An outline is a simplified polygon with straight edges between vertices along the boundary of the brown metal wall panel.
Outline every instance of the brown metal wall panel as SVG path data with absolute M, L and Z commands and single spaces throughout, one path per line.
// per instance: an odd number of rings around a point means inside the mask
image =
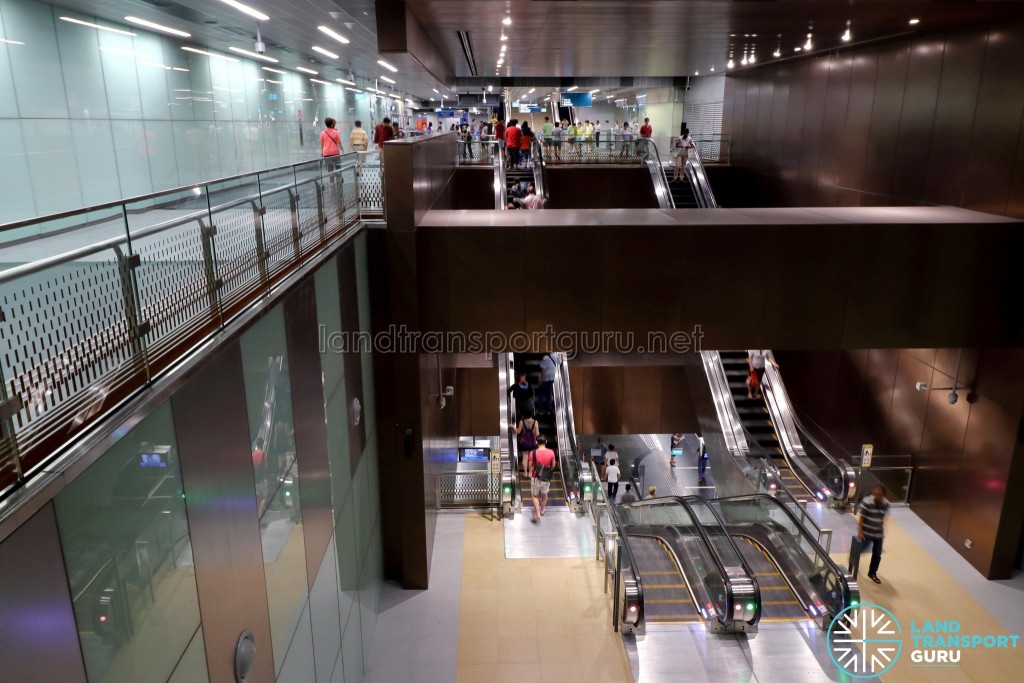
M 799 178 L 813 183 L 817 181 L 818 170 L 822 147 L 822 133 L 829 73 L 829 57 L 823 56 L 810 60 L 809 65 L 809 75 L 804 109 L 800 151 Z
M 775 86 L 773 79 L 765 79 L 760 82 L 760 87 L 757 94 L 757 108 L 756 131 L 754 141 L 754 152 L 755 162 L 759 168 L 772 164 L 772 148 L 770 136 L 771 129 Z
M 973 389 L 1002 406 L 1011 413 L 1021 410 L 1021 403 L 1024 396 L 1024 349 L 1019 348 L 987 349 L 979 355 Z
M 586 433 L 599 434 L 615 434 L 621 428 L 624 385 L 624 367 L 587 367 L 586 371 L 587 377 L 587 390 L 585 398 L 585 416 L 584 423 L 589 427 Z
M 702 430 L 700 426 L 688 377 L 687 368 L 681 365 L 659 368 L 662 372 L 662 384 L 660 414 L 660 428 L 656 431 L 663 434 L 684 433 L 700 433 Z
M 1018 142 L 1017 151 L 1017 156 L 1011 180 L 1011 186 L 1006 215 L 1020 218 L 1024 218 L 1024 134 L 1022 134 Z
M 892 166 L 895 158 L 910 49 L 908 44 L 886 45 L 879 49 L 877 80 L 869 133 L 867 141 L 868 149 L 863 180 L 863 190 L 886 197 L 891 196 Z
M 605 254 L 604 244 L 593 226 L 566 226 L 558 231 L 536 230 L 525 231 L 522 249 L 527 253 L 525 282 L 526 294 L 526 332 L 542 332 L 551 324 L 556 334 L 565 330 L 583 330 L 595 320 L 600 320 L 604 295 L 602 274 Z M 537 348 L 539 353 L 550 349 Z M 557 288 L 552 285 L 557 281 Z
M 967 168 L 963 202 L 963 207 L 994 213 L 1005 213 L 1008 204 L 1010 185 L 1010 175 L 1016 160 L 1024 106 L 1024 85 L 1019 66 L 1024 60 L 1024 27 L 1018 26 L 994 28 L 989 34 L 971 138 L 971 151 Z
M 780 149 L 778 143 L 775 146 L 782 160 L 782 176 L 788 180 L 794 180 L 799 176 L 805 112 L 810 71 L 810 60 L 800 60 L 788 66 L 791 75 L 785 137 Z
M 456 169 L 452 181 L 454 185 L 451 209 L 456 210 L 492 210 L 494 206 L 494 169 L 488 165 L 479 167 L 461 167 Z
M 848 235 L 840 231 L 821 230 L 819 226 L 794 226 L 786 229 L 789 256 L 803 264 L 804 274 L 818 285 L 814 287 L 807 287 L 786 276 L 789 265 L 776 259 L 766 259 L 760 268 L 767 290 L 764 307 L 764 329 L 767 334 L 778 340 L 776 347 L 830 348 L 839 346 L 842 338 L 847 300 L 845 284 L 849 278 L 850 265 L 844 254 Z M 806 324 L 813 319 L 814 325 Z
M 569 364 L 569 372 L 571 396 L 573 404 L 574 426 L 577 434 L 593 434 L 589 424 L 585 420 L 585 413 L 584 409 L 586 392 L 585 393 L 587 375 L 586 368 L 575 364 L 570 359 Z
M 775 72 L 772 99 L 771 121 L 768 136 L 765 142 L 767 160 L 764 169 L 767 173 L 780 174 L 783 168 L 783 160 L 778 157 L 785 152 L 780 147 L 785 138 L 791 85 L 791 67 L 787 64 L 779 67 Z M 712 180 L 712 186 L 717 194 L 720 186 Z
M 892 392 L 892 405 L 890 411 L 890 436 L 889 451 L 894 454 L 912 454 L 921 452 L 924 424 L 929 405 L 929 392 L 918 392 L 915 387 L 916 382 L 933 383 L 932 367 L 906 354 L 901 353 Z
M 869 355 L 868 350 L 849 350 L 840 353 L 836 381 L 836 391 L 831 423 L 828 425 L 829 433 L 848 454 L 858 453 L 864 438 L 874 439 L 880 435 L 878 429 L 869 428 L 867 424 L 879 422 L 874 418 L 865 416 L 864 411 L 866 404 L 866 385 L 862 378 L 866 375 L 866 368 Z
M 872 441 L 879 453 L 899 454 L 897 449 L 891 444 L 890 431 L 890 418 L 893 407 L 893 390 L 896 380 L 901 352 L 897 349 L 872 349 L 868 353 L 865 375 L 865 391 L 862 409 L 864 433 L 877 440 Z
M 892 169 L 893 177 L 890 194 L 898 198 L 916 199 L 926 197 L 927 168 L 941 74 L 943 66 L 943 54 L 946 34 L 938 34 L 915 43 L 909 53 L 906 81 L 900 120 L 896 152 Z
M 262 549 L 249 439 L 241 354 L 237 341 L 232 343 L 171 398 L 188 517 L 210 683 L 234 683 L 233 655 L 239 634 L 245 629 L 252 630 L 257 647 L 253 681 L 269 683 L 275 679 Z
M 617 433 L 630 434 L 659 433 L 661 406 L 665 368 L 642 366 L 625 366 L 623 376 L 623 394 L 621 428 Z
M 992 573 L 1005 574 L 1007 560 L 1013 558 L 1014 543 L 1004 543 L 1000 559 L 996 560 L 997 536 L 1007 497 L 1018 497 L 1007 489 L 1021 413 L 1011 414 L 996 403 L 981 397 L 971 404 L 961 401 L 969 412 L 963 444 L 963 454 L 948 491 L 951 508 L 947 541 L 979 571 L 990 578 Z M 996 561 L 1004 566 L 998 572 L 991 572 Z M 972 548 L 964 546 L 968 540 Z
M 421 330 L 442 330 L 448 328 L 450 321 L 450 302 L 448 294 L 450 287 L 450 271 L 448 259 L 447 230 L 438 230 L 431 240 L 418 239 L 416 243 L 418 263 L 429 263 L 433 265 L 429 270 L 417 269 L 417 283 L 420 305 L 419 325 Z
M 756 143 L 757 127 L 757 113 L 759 100 L 760 80 L 756 78 L 745 78 L 746 89 L 743 101 L 743 123 L 742 136 L 743 142 L 741 150 L 745 164 L 756 164 L 760 153 Z
M 850 85 L 842 144 L 838 153 L 837 184 L 844 187 L 860 189 L 862 184 L 868 148 L 868 141 L 877 80 L 878 60 L 878 50 L 873 48 L 858 51 L 853 55 L 851 67 Z
M 447 229 L 449 279 L 450 283 L 450 314 L 452 325 L 455 329 L 485 332 L 495 331 L 510 335 L 525 328 L 525 280 L 527 252 L 524 248 L 526 231 L 521 228 L 495 227 L 484 230 L 460 227 Z M 434 228 L 424 228 L 419 231 L 422 240 L 424 232 L 434 232 Z
M 315 292 L 313 279 L 308 279 L 295 287 L 284 303 L 284 314 L 296 454 L 300 476 L 299 481 L 308 588 L 312 588 L 333 531 L 333 516 L 326 428 Z
M 964 177 L 962 166 L 968 160 L 971 150 L 971 135 L 976 109 L 987 40 L 985 32 L 955 33 L 949 33 L 946 40 L 928 164 L 924 197 L 933 203 L 960 206 L 964 187 Z
M 0 602 L 0 660 L 5 680 L 29 683 L 33 681 L 60 681 L 64 683 L 86 683 L 86 677 L 64 562 L 52 503 L 48 503 L 0 544 L 0 583 L 3 587 L 3 598 Z
M 658 208 L 659 204 L 650 172 L 647 168 L 639 166 L 621 167 L 548 167 L 547 172 L 548 191 L 550 198 L 547 209 L 617 209 Z M 662 155 L 666 155 L 667 151 L 659 150 Z
M 827 90 L 822 127 L 820 158 L 816 177 L 817 182 L 827 185 L 837 185 L 840 171 L 846 161 L 843 157 L 844 133 L 851 89 L 852 67 L 854 55 L 850 53 L 836 53 L 829 58 Z
M 679 226 L 665 227 L 651 226 L 641 232 L 629 227 L 605 227 L 598 233 L 603 245 L 603 258 L 599 273 L 594 273 L 594 280 L 600 282 L 601 302 L 601 330 L 614 335 L 619 348 L 601 348 L 605 352 L 617 351 L 630 352 L 646 345 L 647 334 L 660 332 L 671 334 L 682 328 L 679 312 L 682 306 L 684 269 L 679 256 L 684 253 L 684 230 Z M 622 258 L 626 242 L 634 253 L 643 255 L 642 267 L 633 259 Z M 635 339 L 626 338 L 621 333 L 635 331 Z

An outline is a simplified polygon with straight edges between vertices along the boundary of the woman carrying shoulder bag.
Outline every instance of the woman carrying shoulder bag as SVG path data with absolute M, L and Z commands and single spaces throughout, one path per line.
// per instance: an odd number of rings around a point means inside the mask
M 527 477 L 531 476 L 531 468 L 538 445 L 537 438 L 540 433 L 539 425 L 532 413 L 527 413 L 525 417 L 521 419 L 515 428 L 516 434 L 520 436 L 520 457 L 523 467 L 523 472 Z

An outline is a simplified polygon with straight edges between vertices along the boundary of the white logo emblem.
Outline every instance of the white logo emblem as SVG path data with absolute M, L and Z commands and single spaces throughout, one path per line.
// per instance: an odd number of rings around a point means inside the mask
M 362 407 L 359 397 L 352 399 L 351 410 L 351 418 L 353 426 L 359 426 L 361 419 Z
M 854 678 L 869 678 L 880 676 L 894 665 L 902 650 L 901 626 L 895 616 L 880 606 L 866 603 L 849 607 L 836 616 L 828 630 L 829 653 L 835 665 Z

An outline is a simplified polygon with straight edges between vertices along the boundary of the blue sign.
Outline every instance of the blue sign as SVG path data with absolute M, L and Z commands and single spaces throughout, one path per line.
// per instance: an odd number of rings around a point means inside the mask
M 455 112 L 451 110 L 440 110 L 436 113 L 438 118 L 455 118 Z
M 592 105 L 592 97 L 590 93 L 579 93 L 573 92 L 571 93 L 564 93 L 562 96 L 562 106 L 588 107 Z
M 267 96 L 269 101 L 274 101 L 278 100 L 278 94 L 276 93 L 268 93 Z
M 518 106 L 520 113 L 546 113 L 547 109 L 538 104 L 520 103 Z

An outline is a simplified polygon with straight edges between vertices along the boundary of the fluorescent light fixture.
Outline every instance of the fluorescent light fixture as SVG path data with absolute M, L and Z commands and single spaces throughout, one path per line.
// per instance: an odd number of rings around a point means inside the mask
M 502 51 L 500 52 L 505 52 L 507 48 L 507 45 L 502 44 L 500 50 Z
M 512 24 L 512 21 L 510 16 L 505 16 L 502 22 L 504 26 L 508 26 Z
M 271 17 L 255 9 L 235 0 L 222 0 L 220 1 L 236 9 L 241 12 L 261 21 L 269 21 Z
M 312 82 L 324 85 L 330 85 L 330 83 L 318 79 L 310 78 L 309 80 Z
M 732 58 L 730 58 L 727 63 L 727 69 L 730 69 L 734 67 L 734 62 Z
M 131 32 L 104 26 L 70 17 L 62 16 L 59 19 L 72 23 L 96 29 L 134 37 L 136 34 Z
M 337 78 L 336 81 L 342 84 L 351 86 L 355 87 L 356 83 L 353 82 L 345 79 L 339 78 Z
M 18 45 L 24 45 L 24 42 L 0 38 L 0 42 L 9 44 Z
M 266 79 L 265 82 L 270 83 L 277 84 L 281 84 L 284 82 L 283 81 L 268 79 Z
M 800 46 L 796 46 L 794 49 L 795 52 L 801 52 L 803 48 Z
M 238 62 L 238 59 L 228 56 L 209 52 L 188 46 L 182 46 L 181 49 L 185 51 L 204 55 L 209 57 L 231 62 Z
M 807 36 L 807 40 L 803 46 L 804 50 L 811 50 L 813 46 L 812 45 L 812 34 L 808 32 Z
M 920 19 L 918 18 L 912 18 L 907 22 L 911 25 L 916 25 L 920 23 Z
M 344 89 L 354 93 L 363 93 L 363 91 L 355 88 L 349 87 L 347 87 Z
M 488 85 L 488 92 L 493 92 L 493 85 Z M 437 92 L 436 89 L 435 92 Z
M 279 60 L 247 50 L 230 45 L 228 49 L 234 52 L 245 55 L 251 58 L 274 63 L 278 63 Z
M 504 42 L 508 40 L 507 34 L 506 36 L 503 32 L 500 37 L 500 39 L 503 43 Z
M 386 76 L 380 75 L 382 76 L 379 76 L 380 80 L 382 80 L 391 84 L 395 84 L 397 82 L 396 81 Z
M 333 59 L 338 59 L 339 55 L 329 51 L 321 47 L 317 46 L 312 46 L 312 50 L 319 53 L 324 55 Z
M 572 92 L 578 89 L 578 86 L 574 86 L 568 88 L 567 91 L 568 92 Z
M 306 68 L 306 67 L 299 66 L 295 68 L 297 71 L 313 75 L 318 75 L 318 71 Z
M 158 31 L 185 38 L 192 37 L 189 33 L 132 16 L 127 16 L 123 19 L 132 24 L 138 25 Z
M 439 94 L 440 94 L 438 90 L 435 88 L 433 89 L 432 89 L 434 93 Z
M 320 31 L 329 36 L 335 40 L 343 44 L 348 44 L 351 42 L 346 38 L 337 33 L 330 28 L 322 25 L 317 27 L 319 31 Z
M 153 62 L 142 60 L 136 60 L 138 65 L 150 66 L 167 70 L 171 70 L 171 67 L 165 65 L 160 63 Z
M 275 73 L 281 74 L 285 74 L 286 72 L 282 70 L 271 67 L 266 66 L 262 66 L 262 70 Z
M 607 95 L 606 98 L 606 100 L 611 99 L 613 99 L 614 95 Z M 551 99 L 549 98 L 548 98 L 549 100 Z
M 529 90 L 529 94 L 531 94 L 535 92 L 536 90 L 536 88 L 532 88 Z
M 600 92 L 600 89 L 596 89 L 588 92 L 591 94 L 592 95 Z
M 396 73 L 398 72 L 398 68 L 389 63 L 382 59 L 376 61 L 378 64 L 391 71 Z

